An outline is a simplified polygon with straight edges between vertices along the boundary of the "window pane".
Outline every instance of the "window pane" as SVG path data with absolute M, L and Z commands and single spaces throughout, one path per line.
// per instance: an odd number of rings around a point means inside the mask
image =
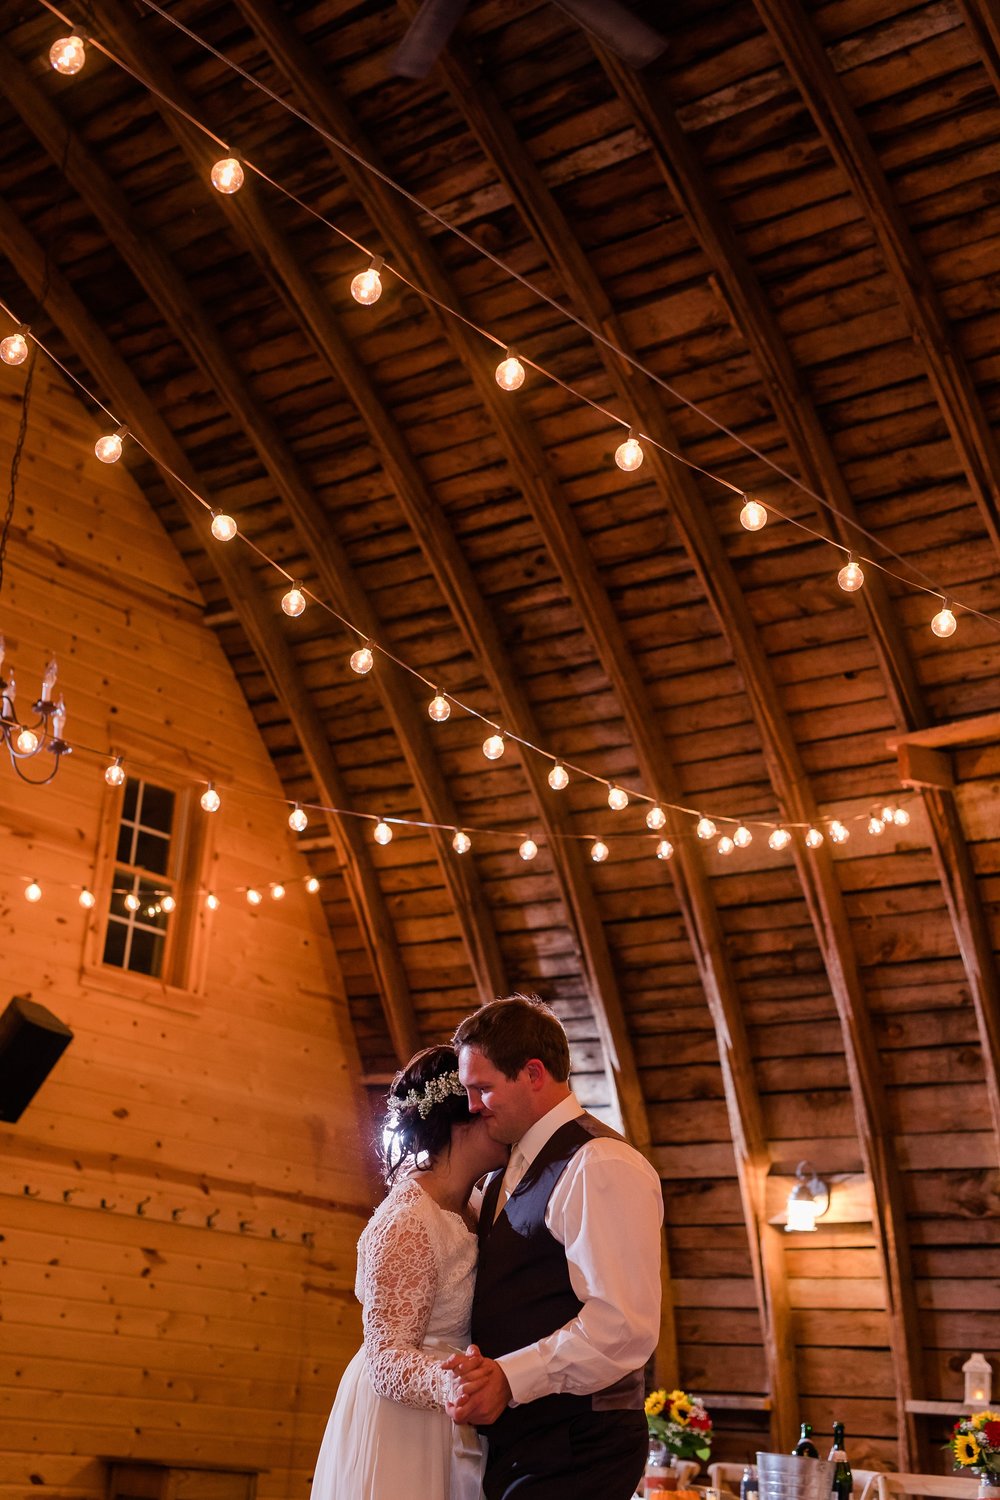
M 122 812 L 122 818 L 134 820 L 138 796 L 139 780 L 129 777 L 126 781 Z
M 119 829 L 116 858 L 119 862 L 133 864 L 133 852 L 132 847 L 134 832 L 134 827 L 130 824 L 123 821 Z
M 134 858 L 131 862 L 144 870 L 159 874 L 165 874 L 168 868 L 169 852 L 169 840 L 161 835 L 140 830 L 136 838 Z
M 175 798 L 174 793 L 167 789 L 155 786 L 147 782 L 143 784 L 143 793 L 140 817 L 138 821 L 145 827 L 155 829 L 167 835 L 171 832 Z
M 127 931 L 127 924 L 112 917 L 108 921 L 103 958 L 103 963 L 119 967 L 124 967 L 124 961 Z
M 149 931 L 143 928 L 137 927 L 133 930 L 128 968 L 132 971 L 159 977 L 162 964 L 164 941 L 162 934 Z

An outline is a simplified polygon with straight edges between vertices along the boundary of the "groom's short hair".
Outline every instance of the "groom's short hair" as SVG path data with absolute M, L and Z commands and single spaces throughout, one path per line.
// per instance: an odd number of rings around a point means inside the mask
M 568 1040 L 562 1025 L 550 1007 L 536 996 L 514 995 L 487 1003 L 462 1021 L 454 1034 L 453 1045 L 457 1051 L 464 1046 L 472 1047 L 508 1078 L 514 1078 L 531 1058 L 538 1058 L 555 1080 L 563 1083 L 569 1078 L 570 1060 Z

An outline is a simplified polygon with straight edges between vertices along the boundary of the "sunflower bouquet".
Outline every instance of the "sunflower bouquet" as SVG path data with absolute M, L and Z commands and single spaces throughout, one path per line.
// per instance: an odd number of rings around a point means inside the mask
M 699 1399 L 679 1390 L 658 1389 L 651 1392 L 644 1403 L 650 1437 L 661 1441 L 676 1458 L 705 1460 L 711 1455 L 712 1425 L 710 1416 Z
M 952 1452 L 956 1469 L 988 1477 L 992 1483 L 1000 1485 L 1000 1412 L 986 1410 L 961 1419 L 955 1425 L 949 1445 Z

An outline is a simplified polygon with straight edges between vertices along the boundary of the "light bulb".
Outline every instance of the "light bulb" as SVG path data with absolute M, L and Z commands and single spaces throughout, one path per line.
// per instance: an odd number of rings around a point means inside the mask
M 523 861 L 528 861 L 532 860 L 536 857 L 538 850 L 537 845 L 534 840 L 529 837 L 520 844 L 518 852 Z
M 298 803 L 295 806 L 288 817 L 288 824 L 291 830 L 297 833 L 303 833 L 308 825 L 308 816 Z
M 220 899 L 213 891 L 207 892 L 205 904 L 207 909 L 211 911 L 215 911 L 219 909 L 220 905 Z
M 19 331 L 0 340 L 0 359 L 6 364 L 13 366 L 21 365 L 26 359 L 29 351 L 28 343 L 23 333 Z
M 118 787 L 122 785 L 126 778 L 126 774 L 122 764 L 122 757 L 118 756 L 106 769 L 104 773 L 104 779 L 109 786 Z
M 674 848 L 672 844 L 668 839 L 664 838 L 657 843 L 656 848 L 656 854 L 658 859 L 662 861 L 667 861 L 673 856 Z
M 741 823 L 734 832 L 733 837 L 733 841 L 737 848 L 743 849 L 747 847 L 751 844 L 753 836 L 751 831 L 746 825 Z
M 293 584 L 281 599 L 281 607 L 284 613 L 290 617 L 297 618 L 303 613 L 306 607 L 306 598 L 297 582 Z
M 613 785 L 609 790 L 608 795 L 608 805 L 614 811 L 623 811 L 629 804 L 629 800 L 627 792 L 623 789 Z
M 783 827 L 779 826 L 773 830 L 768 839 L 768 843 L 770 848 L 775 851 L 781 851 L 791 842 L 791 835 L 789 831 Z
M 735 847 L 733 838 L 727 834 L 723 834 L 719 839 L 717 846 L 717 851 L 721 856 L 726 856 L 732 853 Z
M 33 904 L 38 902 L 41 898 L 42 894 L 42 890 L 37 880 L 32 880 L 25 889 L 25 897 L 27 901 Z
M 164 913 L 171 914 L 176 908 L 176 900 L 172 895 L 166 894 L 161 899 L 159 904 L 161 909 Z
M 931 622 L 931 629 L 938 638 L 946 638 L 954 634 L 957 628 L 957 622 L 954 614 L 946 601 L 941 609 L 933 618 Z
M 95 456 L 102 462 L 106 464 L 113 464 L 119 460 L 123 451 L 122 437 L 116 433 L 100 437 L 95 444 Z
M 50 48 L 49 55 L 50 63 L 54 70 L 65 76 L 75 75 L 82 69 L 86 60 L 86 54 L 83 38 L 75 34 L 56 40 Z
M 221 194 L 230 195 L 238 191 L 242 186 L 245 180 L 244 170 L 240 162 L 234 157 L 225 157 L 216 162 L 211 171 L 211 183 Z
M 320 882 L 315 876 L 311 876 L 306 881 L 305 890 L 310 894 L 316 894 L 320 888 Z
M 214 511 L 211 525 L 211 531 L 216 540 L 227 542 L 234 538 L 238 529 L 237 523 L 234 518 L 223 512 Z
M 491 760 L 497 760 L 504 754 L 505 744 L 502 734 L 494 734 L 487 737 L 483 744 L 483 752 L 486 757 Z
M 508 349 L 505 357 L 496 367 L 495 378 L 498 385 L 505 391 L 512 392 L 518 389 L 523 385 L 525 378 L 525 369 L 512 349 Z
M 556 763 L 552 768 L 548 774 L 548 783 L 551 789 L 559 791 L 566 788 L 569 782 L 569 776 L 564 766 L 560 763 Z
M 141 903 L 139 897 L 133 892 L 128 892 L 124 898 L 124 907 L 130 912 L 135 913 L 139 908 Z
M 907 809 L 903 807 L 897 807 L 893 814 L 893 821 L 896 826 L 903 827 L 909 826 L 911 820 L 910 815 Z
M 709 840 L 715 836 L 717 832 L 717 826 L 711 818 L 704 815 L 700 817 L 696 827 L 696 832 L 698 837 L 704 840 Z
M 807 847 L 811 849 L 817 849 L 824 843 L 824 837 L 821 831 L 815 827 L 810 827 L 806 833 L 804 841 Z
M 869 834 L 876 837 L 881 835 L 884 832 L 885 824 L 881 817 L 876 814 L 872 814 L 868 822 L 867 827 Z
M 746 497 L 745 502 L 741 510 L 739 518 L 742 526 L 749 531 L 755 532 L 760 530 L 766 525 L 768 518 L 768 513 L 764 505 L 756 500 Z
M 849 830 L 839 819 L 833 819 L 829 825 L 828 830 L 831 841 L 837 844 L 846 843 L 850 836 Z
M 214 784 L 210 782 L 207 789 L 202 795 L 200 799 L 200 804 L 203 810 L 208 813 L 213 813 L 217 811 L 221 804 L 221 799 L 219 793 L 214 789 Z
M 864 584 L 864 572 L 852 555 L 847 563 L 837 573 L 837 580 L 841 589 L 847 592 L 857 592 Z
M 34 754 L 38 748 L 38 738 L 34 731 L 29 728 L 22 728 L 16 738 L 15 744 L 17 752 L 26 756 Z
M 78 899 L 81 907 L 87 910 L 92 909 L 96 903 L 96 897 L 88 888 L 84 887 L 81 891 Z
M 607 859 L 609 852 L 608 846 L 602 840 L 598 839 L 591 845 L 590 856 L 594 862 L 602 862 Z
M 467 834 L 460 830 L 456 830 L 452 842 L 452 846 L 456 853 L 461 854 L 467 853 L 471 848 L 471 840 Z
M 262 893 L 257 889 L 252 887 L 247 889 L 246 894 L 247 903 L 253 906 L 259 906 L 262 901 Z
M 883 823 L 888 824 L 894 822 L 894 815 L 895 809 L 893 804 L 884 804 L 877 814 Z
M 445 722 L 451 715 L 451 706 L 449 700 L 443 695 L 437 692 L 428 705 L 428 713 L 431 719 L 436 722 Z
M 369 645 L 366 644 L 353 652 L 350 658 L 351 669 L 359 675 L 365 675 L 372 670 L 374 663 L 374 655 Z
M 393 831 L 390 825 L 381 820 L 376 825 L 373 834 L 375 841 L 381 845 L 387 845 L 391 840 L 393 836 Z
M 381 258 L 374 258 L 366 270 L 355 275 L 350 286 L 351 295 L 359 304 L 367 306 L 372 305 L 377 302 L 382 294 L 383 288 L 379 272 L 382 264 Z
M 633 472 L 641 466 L 644 456 L 640 443 L 630 433 L 627 439 L 616 448 L 614 456 L 617 467 L 626 472 Z
M 272 899 L 276 901 L 283 899 L 286 893 L 284 885 L 277 881 L 270 886 L 270 894 Z

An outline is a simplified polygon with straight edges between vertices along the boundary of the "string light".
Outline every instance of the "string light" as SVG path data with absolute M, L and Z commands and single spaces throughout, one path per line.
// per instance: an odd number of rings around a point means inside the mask
M 779 852 L 787 847 L 791 840 L 791 833 L 785 828 L 780 825 L 773 830 L 768 839 L 769 847 L 774 851 Z
M 285 886 L 278 881 L 270 886 L 270 895 L 273 900 L 278 901 L 284 898 L 286 893 Z
M 93 909 L 96 903 L 96 897 L 87 887 L 83 887 L 78 898 L 80 906 L 86 910 Z
M 881 817 L 874 813 L 870 817 L 867 825 L 867 829 L 870 835 L 878 837 L 884 832 L 885 824 Z
M 766 525 L 768 518 L 768 513 L 765 506 L 758 501 L 747 496 L 739 517 L 741 525 L 747 530 L 753 532 L 759 531 Z
M 6 365 L 17 366 L 23 363 L 27 359 L 29 348 L 26 336 L 28 330 L 26 326 L 20 330 L 0 340 L 0 358 Z
M 527 861 L 531 861 L 536 857 L 538 850 L 537 845 L 534 840 L 528 837 L 520 844 L 518 852 L 522 860 Z
M 556 763 L 548 773 L 548 785 L 554 790 L 559 791 L 565 789 L 569 783 L 569 776 L 564 766 L 560 763 Z
M 200 799 L 200 804 L 203 810 L 208 813 L 213 813 L 218 811 L 221 804 L 221 799 L 219 794 L 214 787 L 214 783 L 210 781 L 206 790 L 202 795 Z
M 297 802 L 288 817 L 288 826 L 293 832 L 300 833 L 304 832 L 308 825 L 308 816 Z
M 696 833 L 699 838 L 706 841 L 712 839 L 717 834 L 717 827 L 714 821 L 708 817 L 702 814 L 696 826 Z
M 653 831 L 658 831 L 664 827 L 667 821 L 665 812 L 659 804 L 656 804 L 647 811 L 645 818 L 646 826 Z
M 864 572 L 852 553 L 847 563 L 838 571 L 837 580 L 841 589 L 850 593 L 860 590 L 864 582 Z
M 837 844 L 842 844 L 847 842 L 850 836 L 850 830 L 838 819 L 833 819 L 828 826 L 828 830 L 831 841 Z
M 351 295 L 360 305 L 369 306 L 377 302 L 382 295 L 383 287 L 380 272 L 384 262 L 382 257 L 373 257 L 365 270 L 355 275 L 350 286 Z
M 225 513 L 216 510 L 212 512 L 211 531 L 214 538 L 219 541 L 224 542 L 230 541 L 236 536 L 238 529 L 236 519 Z
M 362 647 L 355 650 L 350 657 L 350 668 L 359 675 L 365 676 L 371 671 L 374 664 L 374 655 L 369 643 L 365 643 Z
M 948 601 L 944 599 L 942 608 L 933 618 L 931 622 L 931 628 L 936 637 L 947 638 L 954 634 L 957 628 L 957 621 Z
M 734 832 L 733 839 L 735 846 L 740 849 L 748 848 L 752 841 L 753 836 L 751 831 L 745 824 L 741 823 Z
M 34 904 L 40 901 L 42 894 L 42 890 L 38 881 L 33 879 L 28 885 L 25 890 L 25 897 L 28 902 Z
M 667 861 L 672 858 L 674 851 L 674 847 L 668 839 L 664 838 L 657 843 L 656 848 L 656 855 L 659 860 L 663 861 Z
M 502 733 L 498 734 L 494 733 L 485 740 L 482 747 L 484 756 L 491 760 L 497 760 L 504 754 L 505 746 L 505 741 Z
M 220 899 L 213 891 L 209 891 L 206 896 L 205 904 L 207 909 L 213 912 L 219 909 L 221 904 Z
M 122 764 L 123 757 L 119 756 L 105 769 L 104 778 L 107 784 L 114 788 L 120 787 L 126 781 L 126 774 Z
M 467 853 L 472 848 L 471 838 L 462 830 L 456 830 L 452 842 L 452 846 L 456 853 L 460 855 Z
M 893 822 L 896 826 L 903 827 L 909 826 L 911 819 L 910 815 L 907 809 L 903 807 L 896 807 L 893 813 Z
M 625 472 L 634 472 L 640 467 L 644 459 L 643 449 L 638 441 L 634 437 L 630 428 L 627 439 L 616 448 L 614 456 L 615 462 L 619 468 Z
M 15 741 L 16 748 L 19 753 L 26 756 L 32 755 L 37 751 L 39 742 L 36 734 L 29 728 L 25 727 L 20 730 Z
M 281 598 L 281 609 L 288 616 L 294 618 L 301 616 L 306 607 L 307 600 L 298 582 L 295 582 Z
M 804 841 L 807 847 L 811 849 L 818 849 L 824 842 L 824 837 L 821 831 L 814 826 L 809 828 L 805 835 Z
M 236 156 L 228 156 L 216 161 L 211 170 L 211 181 L 216 190 L 227 196 L 235 193 L 243 186 L 245 179 L 244 169 Z
M 609 788 L 607 801 L 610 808 L 614 811 L 622 811 L 629 806 L 629 800 L 627 792 L 623 788 L 613 785 Z
M 390 825 L 383 820 L 379 820 L 377 823 L 373 833 L 374 840 L 381 845 L 387 845 L 392 839 L 393 835 L 393 831 Z
M 176 901 L 174 897 L 168 893 L 162 896 L 159 904 L 162 911 L 168 915 L 173 913 L 176 908 Z
M 451 705 L 447 697 L 437 691 L 428 706 L 429 717 L 435 722 L 445 722 L 451 715 Z
M 250 905 L 255 907 L 261 905 L 263 897 L 261 893 L 256 887 L 249 887 L 246 892 L 246 900 Z
M 116 463 L 121 457 L 123 450 L 123 438 L 127 435 L 128 427 L 120 426 L 115 433 L 100 437 L 95 444 L 95 455 L 101 463 L 110 464 Z
M 609 850 L 607 844 L 598 838 L 591 846 L 590 853 L 591 859 L 597 863 L 603 862 L 608 858 Z
M 67 36 L 59 39 L 51 45 L 49 52 L 49 60 L 53 69 L 64 76 L 72 76 L 80 72 L 86 61 L 85 41 L 75 29 Z
M 320 888 L 320 880 L 314 876 L 311 876 L 306 879 L 305 888 L 308 894 L 316 894 Z
M 139 898 L 135 893 L 130 891 L 124 897 L 124 905 L 125 909 L 132 913 L 137 912 L 141 904 Z
M 718 839 L 717 851 L 720 855 L 725 856 L 731 855 L 735 847 L 734 839 L 728 835 L 724 834 Z
M 516 391 L 523 385 L 525 378 L 525 369 L 512 348 L 508 348 L 505 357 L 496 367 L 495 378 L 497 383 L 504 391 L 511 392 Z

